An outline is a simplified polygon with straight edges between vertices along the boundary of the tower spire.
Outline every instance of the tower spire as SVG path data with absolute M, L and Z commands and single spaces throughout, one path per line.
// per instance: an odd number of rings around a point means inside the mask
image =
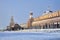
M 13 27 L 14 25 L 14 20 L 13 16 L 11 16 L 10 25 L 10 27 Z
M 33 14 L 32 10 L 31 12 L 30 10 L 30 20 L 32 18 Z

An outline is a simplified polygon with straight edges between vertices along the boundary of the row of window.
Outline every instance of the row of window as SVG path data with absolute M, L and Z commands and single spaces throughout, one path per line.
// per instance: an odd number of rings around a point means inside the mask
M 40 25 L 42 26 L 39 25 L 30 27 L 30 28 L 37 29 L 44 29 L 55 28 L 60 28 L 60 24 L 58 24 L 58 21 L 56 24 L 52 23 L 54 24 L 50 24 Z

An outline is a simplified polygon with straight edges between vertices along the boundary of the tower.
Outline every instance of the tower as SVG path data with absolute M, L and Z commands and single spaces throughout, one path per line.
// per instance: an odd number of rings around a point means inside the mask
M 11 16 L 10 25 L 10 27 L 14 27 L 14 23 L 15 25 L 14 20 L 13 16 Z
M 33 12 L 31 10 L 30 13 L 30 19 L 34 17 L 31 16 L 33 16 Z
M 29 19 L 27 25 L 28 28 L 32 27 L 33 17 L 33 12 L 31 10 L 29 17 Z

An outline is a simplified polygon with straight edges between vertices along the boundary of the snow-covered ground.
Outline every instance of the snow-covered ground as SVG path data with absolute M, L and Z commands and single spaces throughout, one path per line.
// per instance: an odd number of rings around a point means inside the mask
M 24 33 L 26 32 L 31 33 L 29 32 L 33 33 L 37 33 L 46 32 L 56 32 L 54 33 L 59 32 L 60 32 L 60 28 L 58 29 L 28 29 L 15 31 L 5 31 L 3 32 L 12 33 L 17 33 L 15 32 L 20 33 L 18 32 Z
M 58 33 L 45 33 L 47 32 L 43 33 L 8 33 L 2 32 L 4 33 L 0 33 L 0 40 L 60 40 L 60 33 L 56 32 Z
M 17 31 L 10 31 L 0 32 L 0 40 L 60 40 L 60 29 L 27 29 L 29 30 L 25 30 L 21 31 L 23 30 Z

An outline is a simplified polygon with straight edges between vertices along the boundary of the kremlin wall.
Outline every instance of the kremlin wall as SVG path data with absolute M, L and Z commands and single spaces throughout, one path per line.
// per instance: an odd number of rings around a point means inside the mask
M 51 11 L 48 11 L 44 12 L 44 15 L 34 18 L 32 17 L 33 15 L 32 11 L 30 14 L 30 18 L 27 23 L 27 27 L 30 28 L 39 29 L 52 28 L 60 28 L 60 11 L 54 11 L 56 12 Z

